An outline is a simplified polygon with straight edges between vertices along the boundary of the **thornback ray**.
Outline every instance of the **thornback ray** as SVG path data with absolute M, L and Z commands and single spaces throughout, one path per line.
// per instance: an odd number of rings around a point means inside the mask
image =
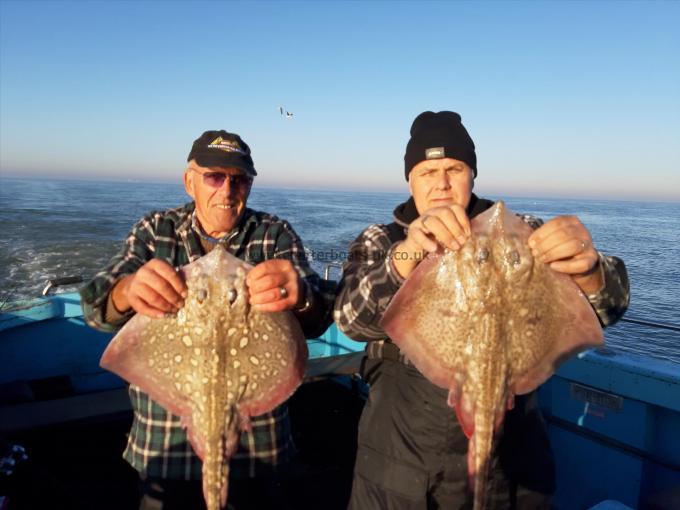
M 474 510 L 484 508 L 484 493 L 494 432 L 501 424 L 507 409 L 513 406 L 514 396 L 531 392 L 550 377 L 562 361 L 584 349 L 603 344 L 602 328 L 588 300 L 569 276 L 557 272 L 533 257 L 527 241 L 533 230 L 527 223 L 506 208 L 502 201 L 471 220 L 472 235 L 460 250 L 428 256 L 413 272 L 393 298 L 380 323 L 385 331 L 423 374 L 436 385 L 449 390 L 448 403 L 455 411 L 462 428 L 469 439 L 468 462 L 470 486 L 474 491 Z
M 104 352 L 100 364 L 142 390 L 171 413 L 180 417 L 194 451 L 202 460 L 203 490 L 208 510 L 216 510 L 226 505 L 229 461 L 237 446 L 239 432 L 250 428 L 249 418 L 270 411 L 288 398 L 302 381 L 308 354 L 306 343 L 298 321 L 291 312 L 262 313 L 249 306 L 245 277 L 251 266 L 217 246 L 208 254 L 180 269 L 188 289 L 185 304 L 175 316 L 153 319 L 137 314 L 117 334 Z

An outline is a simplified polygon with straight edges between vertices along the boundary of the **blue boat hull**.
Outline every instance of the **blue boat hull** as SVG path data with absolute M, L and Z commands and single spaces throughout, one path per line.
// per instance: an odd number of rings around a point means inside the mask
M 565 363 L 551 379 L 539 389 L 539 400 L 548 424 L 552 447 L 555 453 L 558 483 L 555 504 L 559 508 L 589 508 L 599 501 L 613 499 L 633 508 L 680 508 L 680 372 L 675 365 L 634 356 L 609 352 L 605 354 L 591 351 Z
M 606 500 L 615 500 L 630 508 L 680 508 L 680 370 L 673 364 L 611 352 L 590 352 L 568 361 L 539 391 L 540 403 L 547 422 L 556 460 L 558 481 L 554 504 L 557 509 L 586 509 Z M 0 434 L 48 425 L 116 414 L 129 409 L 124 381 L 98 367 L 99 358 L 112 336 L 91 329 L 84 323 L 77 293 L 68 293 L 14 305 L 11 311 L 0 314 Z M 308 380 L 341 375 L 346 377 L 357 372 L 365 344 L 352 341 L 332 326 L 320 338 L 309 341 L 310 361 L 307 373 Z

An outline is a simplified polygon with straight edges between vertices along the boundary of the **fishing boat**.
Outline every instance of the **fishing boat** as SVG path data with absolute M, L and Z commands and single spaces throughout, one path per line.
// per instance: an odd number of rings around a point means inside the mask
M 132 415 L 124 381 L 99 367 L 99 358 L 112 336 L 85 325 L 78 294 L 68 292 L 10 304 L 0 314 L 0 457 L 4 457 L 0 477 L 0 510 L 10 501 L 23 502 L 15 508 L 108 508 L 122 510 L 136 508 L 136 473 L 120 458 Z M 548 425 L 557 468 L 557 489 L 553 503 L 556 510 L 680 509 L 680 369 L 674 364 L 604 349 L 588 351 L 568 361 L 539 390 L 539 400 Z M 365 344 L 350 340 L 333 325 L 321 337 L 308 341 L 310 356 L 305 382 L 290 400 L 291 417 L 301 460 L 290 468 L 289 481 L 296 509 L 315 508 L 341 509 L 346 507 L 356 446 L 356 425 L 368 391 L 357 375 Z M 680 328 L 624 318 L 652 328 Z M 42 500 L 37 485 L 49 493 L 49 501 Z M 51 281 L 44 293 L 51 287 L 74 280 Z

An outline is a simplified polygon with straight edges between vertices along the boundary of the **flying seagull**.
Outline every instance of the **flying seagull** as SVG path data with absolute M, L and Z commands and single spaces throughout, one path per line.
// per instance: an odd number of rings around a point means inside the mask
M 291 118 L 293 115 L 294 114 L 287 111 L 285 111 L 285 114 L 286 118 Z M 284 108 L 281 106 L 279 106 L 279 111 L 281 115 L 284 115 Z

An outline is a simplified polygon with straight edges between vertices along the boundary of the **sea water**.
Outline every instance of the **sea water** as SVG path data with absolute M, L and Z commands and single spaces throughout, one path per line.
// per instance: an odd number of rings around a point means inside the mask
M 181 184 L 1 178 L 0 183 L 0 222 L 3 231 L 0 237 L 0 302 L 38 296 L 48 278 L 81 275 L 86 279 L 93 276 L 120 249 L 132 225 L 150 211 L 175 207 L 189 201 Z M 680 325 L 680 203 L 520 198 L 489 196 L 493 199 L 503 198 L 513 211 L 532 214 L 547 220 L 557 215 L 576 214 L 591 232 L 596 247 L 606 254 L 617 255 L 625 261 L 631 282 L 631 304 L 626 317 Z M 368 224 L 391 222 L 393 208 L 408 197 L 406 189 L 401 193 L 357 192 L 262 188 L 255 186 L 248 203 L 249 207 L 274 214 L 289 221 L 300 236 L 312 257 L 312 266 L 321 274 L 329 262 L 343 262 L 349 244 Z M 621 322 L 606 330 L 606 341 L 611 348 L 667 360 L 680 364 L 680 333 Z M 58 290 L 76 290 L 75 286 Z

